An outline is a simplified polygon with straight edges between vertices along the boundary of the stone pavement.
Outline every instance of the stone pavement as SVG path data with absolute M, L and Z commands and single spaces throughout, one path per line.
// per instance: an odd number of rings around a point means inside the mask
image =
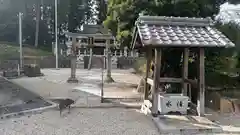
M 77 77 L 81 82 L 78 84 L 70 84 L 66 83 L 70 73 L 70 69 L 63 69 L 59 70 L 51 69 L 43 69 L 44 76 L 35 78 L 29 78 L 25 77 L 17 79 L 13 79 L 12 81 L 24 87 L 25 88 L 33 91 L 46 99 L 50 98 L 63 97 L 73 97 L 77 95 L 81 95 L 85 96 L 86 93 L 91 94 L 96 96 L 100 96 L 101 88 L 100 90 L 101 76 L 101 70 L 97 69 L 91 70 L 77 70 Z M 116 82 L 117 83 L 109 84 L 104 83 L 104 97 L 113 98 L 113 97 L 126 98 L 141 98 L 141 95 L 135 91 L 137 89 L 132 86 L 138 84 L 139 77 L 131 74 L 127 71 L 119 70 L 114 70 L 112 74 L 113 77 Z M 79 94 L 72 92 L 73 89 L 78 91 Z
M 113 109 L 87 109 L 73 108 L 70 114 L 64 112 L 64 116 L 60 117 L 58 110 L 45 112 L 41 114 L 38 114 L 30 116 L 24 116 L 20 118 L 5 120 L 0 122 L 0 131 L 1 135 L 158 135 L 157 130 L 150 119 L 134 110 L 124 109 L 111 108 Z
M 36 111 L 41 111 L 39 110 L 50 108 L 55 106 L 41 98 L 39 95 L 32 92 L 19 86 L 0 76 L 0 119 L 3 119 L 26 113 L 30 113 L 30 109 L 32 114 L 33 110 Z

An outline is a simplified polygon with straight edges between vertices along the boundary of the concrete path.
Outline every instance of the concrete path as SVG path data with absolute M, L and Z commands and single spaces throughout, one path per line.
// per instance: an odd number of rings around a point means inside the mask
M 99 101 L 93 101 L 100 103 L 100 97 L 101 89 L 100 85 L 102 81 L 101 80 L 101 70 L 96 69 L 88 71 L 89 70 L 77 70 L 77 77 L 81 82 L 77 84 L 70 84 L 66 83 L 70 73 L 70 69 L 63 69 L 59 70 L 51 69 L 43 69 L 44 76 L 40 77 L 32 78 L 25 77 L 17 79 L 13 79 L 12 81 L 19 85 L 36 93 L 46 99 L 56 98 L 61 97 L 69 97 L 75 99 L 79 97 L 85 97 L 80 99 L 90 98 L 99 97 L 94 99 Z M 137 86 L 138 81 L 140 77 L 130 74 L 128 71 L 118 70 L 111 73 L 116 83 L 108 84 L 104 83 L 104 97 L 109 98 L 136 98 L 140 99 L 141 95 L 135 91 L 137 89 L 133 87 L 133 85 Z

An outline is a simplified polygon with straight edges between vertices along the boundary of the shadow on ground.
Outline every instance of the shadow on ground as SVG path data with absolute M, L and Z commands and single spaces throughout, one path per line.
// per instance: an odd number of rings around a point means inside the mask
M 2 77 L 0 77 L 0 116 L 3 115 L 11 114 L 12 113 L 16 113 L 28 110 L 31 111 L 29 110 L 45 107 L 53 105 L 43 99 L 38 95 L 13 83 L 9 81 Z

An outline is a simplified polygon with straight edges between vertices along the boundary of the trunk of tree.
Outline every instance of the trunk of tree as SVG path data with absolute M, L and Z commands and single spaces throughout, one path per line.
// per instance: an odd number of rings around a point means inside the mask
M 39 29 L 40 15 L 40 3 L 38 0 L 36 3 L 36 24 L 35 37 L 35 42 L 34 46 L 37 47 L 38 47 L 38 43 L 39 33 Z

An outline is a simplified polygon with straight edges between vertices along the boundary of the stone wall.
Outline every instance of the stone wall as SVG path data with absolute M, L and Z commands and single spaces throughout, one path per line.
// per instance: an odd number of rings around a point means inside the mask
M 219 92 L 210 91 L 206 91 L 205 98 L 205 103 L 206 107 L 210 108 L 217 111 L 220 110 L 220 104 L 221 98 L 221 94 L 217 93 Z
M 112 62 L 112 68 L 125 69 L 133 68 L 134 63 L 136 62 L 136 58 L 130 57 L 119 57 L 118 59 L 117 57 L 117 62 L 115 63 Z M 104 58 L 102 57 L 97 57 L 93 56 L 92 59 L 92 68 L 102 68 L 102 62 L 104 62 Z M 84 68 L 86 69 L 88 66 L 89 60 L 89 56 L 84 56 Z M 115 64 L 117 65 L 114 65 Z M 106 65 L 105 66 L 106 68 Z
M 239 96 L 239 97 L 230 97 L 226 96 L 226 94 L 222 92 L 207 91 L 205 97 L 205 103 L 206 107 L 210 108 L 216 111 L 218 111 L 222 113 L 240 113 L 240 99 L 239 99 L 240 95 L 240 92 L 236 91 L 228 91 L 228 93 L 234 93 L 234 95 L 239 95 Z
M 42 57 L 26 58 L 24 60 L 24 64 L 37 64 L 41 67 L 39 68 L 55 68 L 56 66 L 56 58 L 54 56 L 51 56 L 47 57 Z M 70 59 L 66 57 L 61 57 L 59 58 L 58 67 L 61 68 L 70 68 Z
M 37 64 L 41 67 L 39 68 L 55 68 L 55 65 L 56 61 L 55 56 L 50 56 L 46 57 L 30 57 L 24 58 L 23 63 L 26 64 Z M 133 68 L 134 63 L 136 62 L 136 58 L 132 57 L 123 57 L 125 56 L 117 58 L 116 66 L 114 65 L 111 67 L 113 68 L 126 69 Z M 5 61 L 0 61 L 0 70 L 15 69 L 17 69 L 19 62 L 19 60 L 7 60 Z M 60 57 L 59 60 L 59 68 L 70 68 L 70 59 L 67 57 Z M 104 58 L 97 57 L 93 56 L 92 61 L 92 68 L 102 68 L 102 62 Z M 88 65 L 89 60 L 89 56 L 84 56 L 84 58 L 82 62 L 81 61 L 82 66 L 78 66 L 80 67 L 84 67 L 86 69 Z M 111 63 L 113 64 L 115 63 Z
M 97 57 L 93 56 L 92 59 L 92 66 L 90 67 L 95 68 L 102 68 L 104 60 L 104 58 L 102 57 Z M 88 68 L 89 60 L 89 56 L 84 56 L 83 63 L 84 61 L 84 69 L 87 69 Z
M 121 69 L 126 69 L 133 68 L 134 64 L 135 63 L 137 58 L 133 57 L 119 57 L 117 61 L 117 67 Z
M 10 70 L 17 69 L 18 68 L 19 60 L 13 60 L 15 59 L 11 60 L 0 60 L 0 71 Z

